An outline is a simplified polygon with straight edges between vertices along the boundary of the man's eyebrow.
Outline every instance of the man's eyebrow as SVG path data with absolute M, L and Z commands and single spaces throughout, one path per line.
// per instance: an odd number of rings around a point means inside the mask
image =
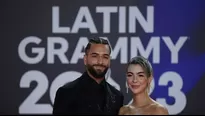
M 98 53 L 91 53 L 91 55 L 98 55 Z
M 92 52 L 94 53 L 90 53 L 90 55 L 100 55 L 98 53 Z M 109 54 L 102 54 L 105 56 L 109 56 Z
M 105 54 L 103 55 L 109 56 L 109 54 Z

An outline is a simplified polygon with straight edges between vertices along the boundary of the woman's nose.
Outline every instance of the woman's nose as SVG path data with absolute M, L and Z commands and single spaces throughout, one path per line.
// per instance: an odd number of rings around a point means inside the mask
M 135 84 L 138 80 L 137 76 L 134 76 L 133 78 L 133 82 L 135 82 Z

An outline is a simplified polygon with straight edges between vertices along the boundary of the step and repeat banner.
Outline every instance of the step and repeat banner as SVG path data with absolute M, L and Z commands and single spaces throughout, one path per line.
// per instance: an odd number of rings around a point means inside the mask
M 102 37 L 109 40 L 112 47 L 112 54 L 111 67 L 108 71 L 107 76 L 107 81 L 119 90 L 123 92 L 125 99 L 124 104 L 129 104 L 132 100 L 130 92 L 126 93 L 125 83 L 126 79 L 125 75 L 126 65 L 131 58 L 138 55 L 141 55 L 149 59 L 154 69 L 154 77 L 151 86 L 150 96 L 154 99 L 167 107 L 170 114 L 205 114 L 204 99 L 205 95 L 204 91 L 205 77 L 205 1 L 201 0 L 196 1 L 186 0 L 176 1 L 146 0 L 60 0 L 34 1 L 19 0 L 17 1 L 1 1 L 0 8 L 1 15 L 0 19 L 1 27 L 1 80 L 0 88 L 1 92 L 0 99 L 0 114 L 51 114 L 53 106 L 56 91 L 61 86 L 66 83 L 76 79 L 85 71 L 83 61 L 84 49 L 88 42 L 89 38 L 96 37 Z

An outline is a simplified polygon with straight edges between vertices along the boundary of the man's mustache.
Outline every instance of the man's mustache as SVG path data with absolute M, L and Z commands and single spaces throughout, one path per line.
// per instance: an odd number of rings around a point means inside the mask
M 92 65 L 94 66 L 98 66 L 106 68 L 108 66 L 102 65 Z

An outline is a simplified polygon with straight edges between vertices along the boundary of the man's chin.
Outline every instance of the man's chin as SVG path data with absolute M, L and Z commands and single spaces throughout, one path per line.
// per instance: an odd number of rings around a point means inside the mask
M 92 67 L 88 68 L 88 70 L 93 77 L 97 79 L 101 79 L 104 78 L 107 71 L 106 67 L 103 71 L 102 69 L 90 68 Z
M 101 79 L 99 78 L 104 78 L 105 74 L 101 73 L 97 73 L 99 74 L 94 75 L 94 78 Z

